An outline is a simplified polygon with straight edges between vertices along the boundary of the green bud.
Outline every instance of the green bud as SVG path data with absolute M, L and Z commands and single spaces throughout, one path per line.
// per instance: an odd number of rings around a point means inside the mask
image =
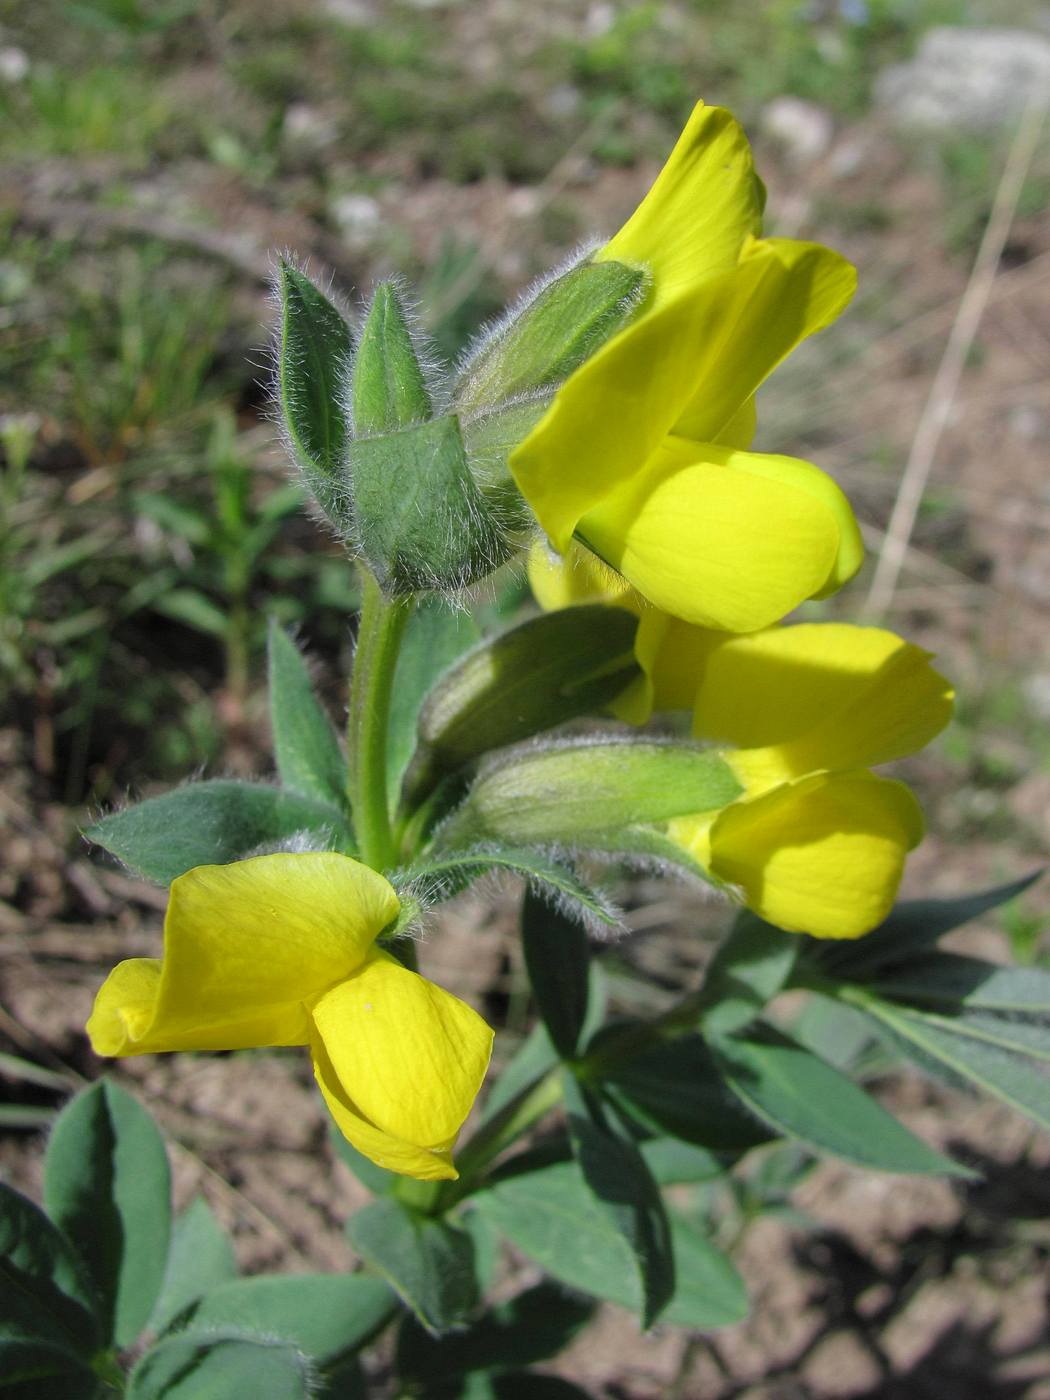
M 470 472 L 458 418 L 446 416 L 396 432 L 354 440 L 349 454 L 357 544 L 384 591 L 393 596 L 423 591 L 459 588 L 485 577 L 507 558 L 509 552 Z
M 588 846 L 588 837 L 624 828 L 718 809 L 740 795 L 740 786 L 726 763 L 716 754 L 691 745 L 640 740 L 611 741 L 582 739 L 514 751 L 495 757 L 472 786 L 466 798 L 437 835 L 441 849 L 456 849 L 492 839 L 509 844 L 560 844 Z
M 623 609 L 594 604 L 569 608 L 536 617 L 474 648 L 438 681 L 425 700 L 418 722 L 421 745 L 408 780 L 413 794 L 422 795 L 444 774 L 464 766 L 486 752 L 512 744 L 577 717 L 603 709 L 640 673 L 632 653 L 638 617 Z
M 576 369 L 629 321 L 644 295 L 647 279 L 644 270 L 613 261 L 587 261 L 581 262 L 545 286 L 484 339 L 462 369 L 455 391 L 456 408 L 470 411 L 554 387 Z
M 281 306 L 277 385 L 278 409 L 293 453 L 306 484 L 332 523 L 345 535 L 350 525 L 348 492 L 345 477 L 345 451 L 348 432 L 344 404 L 346 379 L 353 347 L 351 331 L 344 317 L 304 273 L 282 260 L 279 270 L 277 288 Z
M 354 367 L 352 397 L 355 437 L 362 437 L 393 432 L 430 418 L 433 410 L 430 396 L 404 309 L 393 284 L 385 281 L 377 287 L 362 330 Z

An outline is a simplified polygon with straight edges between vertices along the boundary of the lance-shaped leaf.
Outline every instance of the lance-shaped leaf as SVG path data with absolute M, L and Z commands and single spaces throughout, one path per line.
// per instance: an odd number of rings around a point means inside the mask
M 719 808 L 739 796 L 740 786 L 726 763 L 715 754 L 687 744 L 643 740 L 602 738 L 554 742 L 547 745 L 511 750 L 494 757 L 480 772 L 463 803 L 437 834 L 437 844 L 443 849 L 468 846 L 486 838 L 513 844 L 587 844 L 589 839 L 621 828 Z
M 772 1127 L 818 1151 L 834 1155 L 861 1166 L 893 1172 L 973 1176 L 971 1172 L 923 1143 L 849 1078 L 771 1026 L 757 1024 L 744 1036 L 722 1036 L 712 1039 L 711 1049 L 731 1088 L 751 1111 Z
M 74 1098 L 60 1114 L 49 1141 L 45 1162 L 44 1193 L 49 1216 L 78 1245 L 98 1294 L 105 1335 L 119 1347 L 131 1345 L 148 1322 L 163 1283 L 171 1228 L 170 1175 L 164 1143 L 152 1119 L 131 1096 L 109 1081 L 100 1081 Z
M 306 664 L 294 642 L 275 621 L 271 620 L 268 642 L 268 675 L 270 715 L 276 765 L 283 787 L 290 791 L 338 808 L 344 803 L 346 789 L 346 764 L 333 726 L 317 700 Z
M 867 979 L 875 970 L 909 961 L 916 953 L 925 952 L 945 933 L 1009 901 L 1025 891 L 1042 873 L 1036 872 L 1029 876 L 991 889 L 954 898 L 901 901 L 882 924 L 861 939 L 851 942 L 807 941 L 804 953 L 805 961 L 844 980 Z
M 77 1370 L 77 1358 L 89 1360 L 103 1339 L 98 1317 L 99 1300 L 86 1267 L 76 1250 L 36 1204 L 0 1181 L 0 1296 L 3 1300 L 3 1324 L 0 1328 L 0 1374 L 17 1376 L 32 1360 L 36 1347 L 51 1348 L 54 1353 L 46 1363 L 58 1374 Z
M 543 1021 L 560 1056 L 569 1060 L 576 1054 L 588 1011 L 590 951 L 585 930 L 578 920 L 567 917 L 530 891 L 526 891 L 522 909 L 521 927 L 524 956 L 530 983 Z
M 1050 1016 L 1050 971 L 1037 967 L 1004 967 L 978 959 L 949 953 L 935 953 L 910 960 L 899 968 L 874 974 L 869 985 L 880 994 L 906 1003 L 911 1002 L 943 1008 L 956 1007 L 993 1012 Z
M 849 1002 L 867 1014 L 898 1048 L 922 1068 L 954 1085 L 973 1088 L 993 1095 L 1045 1129 L 1050 1129 L 1050 1077 L 1044 1067 L 1033 1064 L 1030 1058 L 986 1037 L 967 1033 L 964 1022 L 957 1025 L 950 1018 L 936 1017 L 872 996 L 865 989 L 848 989 Z
M 504 870 L 523 877 L 530 887 L 548 894 L 551 899 L 576 912 L 584 923 L 598 924 L 617 929 L 622 927 L 619 915 L 600 890 L 586 883 L 567 864 L 532 850 L 484 844 L 470 850 L 426 859 L 396 874 L 395 881 L 400 886 L 415 886 L 428 897 L 445 900 L 462 891 L 483 874 Z
M 641 1298 L 640 1319 L 646 1329 L 654 1324 L 675 1292 L 675 1270 L 670 1228 L 660 1191 L 632 1135 L 596 1093 L 580 1084 L 569 1069 L 563 1073 L 563 1089 L 570 1140 L 587 1189 L 627 1242 L 637 1275 Z
M 102 818 L 85 831 L 85 837 L 109 851 L 135 872 L 165 885 L 197 865 L 235 861 L 294 836 L 309 833 L 318 846 L 352 855 L 355 845 L 344 814 L 332 806 L 274 787 L 228 780 L 213 780 L 189 784 Z
M 737 916 L 728 936 L 718 949 L 706 973 L 701 993 L 703 1004 L 699 1017 L 700 1024 L 709 1033 L 730 1032 L 748 1024 L 783 986 L 789 975 L 798 951 L 798 938 L 769 924 L 750 911 L 742 911 Z
M 311 1361 L 293 1344 L 240 1333 L 222 1334 L 189 1331 L 176 1334 L 145 1353 L 132 1370 L 126 1393 L 128 1400 L 218 1400 L 222 1397 L 264 1397 L 268 1400 L 303 1400 L 317 1394 L 316 1373 Z
M 425 1327 L 438 1334 L 464 1322 L 479 1301 L 474 1244 L 470 1234 L 442 1220 L 424 1216 L 393 1198 L 376 1199 L 350 1217 L 346 1227 L 350 1243 L 367 1265 L 388 1282 Z
M 304 480 L 331 522 L 344 534 L 350 529 L 349 495 L 344 466 L 348 433 L 344 406 L 352 345 L 351 330 L 342 314 L 303 272 L 282 260 L 278 276 L 281 316 L 278 374 L 278 402 L 282 421 Z
M 643 1304 L 640 1282 L 630 1249 L 624 1237 L 587 1188 L 575 1160 L 538 1162 L 532 1157 L 526 1162 L 513 1165 L 473 1198 L 476 1207 L 524 1253 L 566 1286 L 641 1313 Z M 703 1329 L 732 1325 L 746 1316 L 747 1302 L 742 1282 L 730 1260 L 693 1227 L 672 1212 L 670 1222 L 675 1265 L 675 1295 L 661 1317 L 663 1322 Z
M 235 1277 L 237 1271 L 231 1243 L 203 1197 L 198 1195 L 174 1222 L 162 1287 L 149 1322 L 150 1330 L 160 1335 L 187 1308 L 205 1293 Z
M 329 1367 L 367 1344 L 399 1309 L 397 1297 L 382 1280 L 362 1274 L 297 1274 L 284 1276 L 261 1276 L 231 1280 L 204 1295 L 184 1320 L 195 1332 L 237 1330 L 291 1342 L 323 1367 Z
M 427 697 L 418 721 L 421 747 L 409 779 L 414 793 L 424 794 L 442 775 L 470 763 L 484 753 L 513 744 L 576 717 L 600 712 L 639 672 L 632 653 L 638 619 L 627 610 L 587 604 L 554 612 L 532 619 L 476 647 L 444 676 Z
M 352 397 L 355 436 L 362 437 L 389 433 L 430 418 L 432 403 L 405 308 L 395 286 L 387 280 L 377 286 L 363 325 L 353 369 Z
M 473 617 L 440 598 L 421 600 L 408 619 L 397 661 L 391 701 L 387 740 L 387 790 L 396 797 L 406 769 L 416 748 L 419 714 L 427 694 L 438 679 L 460 656 L 480 639 L 481 633 Z

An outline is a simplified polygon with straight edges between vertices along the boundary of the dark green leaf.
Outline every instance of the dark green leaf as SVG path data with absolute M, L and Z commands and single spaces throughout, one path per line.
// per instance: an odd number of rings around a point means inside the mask
M 640 1313 L 641 1290 L 628 1245 L 590 1195 L 575 1161 L 553 1162 L 538 1169 L 505 1176 L 473 1198 L 475 1204 L 520 1250 L 569 1287 Z M 675 1296 L 664 1313 L 662 1321 L 703 1329 L 732 1325 L 746 1314 L 746 1298 L 741 1280 L 729 1260 L 686 1222 L 672 1214 L 671 1227 L 676 1276 Z
M 158 1334 L 166 1329 L 183 1310 L 213 1288 L 235 1277 L 237 1270 L 230 1240 L 217 1221 L 205 1199 L 198 1195 L 175 1220 L 162 1288 L 150 1319 L 150 1329 Z
M 410 1316 L 406 1316 L 399 1331 L 396 1356 L 398 1374 L 406 1379 L 432 1382 L 474 1371 L 516 1368 L 544 1360 L 559 1353 L 588 1321 L 595 1310 L 592 1302 L 569 1296 L 561 1289 L 545 1281 L 494 1307 L 467 1329 L 438 1339 L 431 1336 Z
M 58 1344 L 39 1340 L 29 1340 L 9 1335 L 10 1321 L 5 1317 L 2 1324 L 4 1333 L 0 1335 L 0 1395 L 5 1400 L 98 1400 L 99 1382 L 97 1376 L 71 1353 Z M 4 1297 L 5 1310 L 9 1300 Z
M 605 1072 L 607 1083 L 628 1112 L 650 1128 L 715 1152 L 738 1152 L 770 1140 L 771 1130 L 741 1106 L 739 1099 L 727 1087 L 721 1071 L 705 1042 L 697 1035 L 687 1035 L 664 1042 L 624 1062 L 613 1062 Z M 604 1042 L 598 1041 L 593 1048 L 600 1051 Z
M 469 886 L 475 879 L 493 870 L 506 870 L 524 877 L 532 888 L 549 894 L 565 907 L 579 911 L 581 918 L 615 928 L 621 927 L 619 917 L 601 892 L 583 881 L 570 866 L 534 850 L 501 846 L 490 843 L 442 857 L 425 858 L 398 874 L 402 883 L 420 882 L 431 897 L 446 900 Z
M 1040 876 L 1040 871 L 1026 877 L 985 891 L 953 898 L 901 901 L 882 924 L 859 940 L 835 942 L 810 940 L 806 947 L 806 960 L 845 980 L 869 976 L 877 969 L 909 961 L 914 954 L 927 950 L 945 933 L 1013 899 L 1030 887 Z
M 282 309 L 278 381 L 280 413 L 287 435 L 308 487 L 331 520 L 345 532 L 351 524 L 344 467 L 347 433 L 344 403 L 352 346 L 351 330 L 340 312 L 301 271 L 282 261 L 278 278 Z
M 639 1144 L 643 1158 L 658 1185 L 687 1184 L 699 1184 L 719 1179 L 726 1174 L 727 1168 L 722 1159 L 710 1151 L 673 1138 L 656 1138 Z
M 353 853 L 352 839 L 342 814 L 334 808 L 274 787 L 227 780 L 211 780 L 187 785 L 105 817 L 86 830 L 85 837 L 105 848 L 135 872 L 165 885 L 196 865 L 229 862 L 254 854 L 259 848 L 306 831 L 335 849 Z
M 468 1233 L 441 1220 L 425 1217 L 394 1199 L 382 1197 L 356 1212 L 346 1224 L 350 1243 L 367 1265 L 386 1279 L 426 1328 L 436 1332 L 446 1331 L 464 1321 L 477 1304 L 478 1294 L 473 1241 Z
M 102 1340 L 97 1315 L 98 1301 L 85 1267 L 71 1245 L 36 1205 L 4 1183 L 0 1183 L 0 1290 L 4 1312 L 0 1353 L 4 1371 L 16 1364 L 5 1348 L 30 1342 L 48 1344 L 61 1353 L 90 1357 Z
M 796 1139 L 819 1152 L 832 1154 L 861 1166 L 894 1172 L 972 1175 L 967 1170 L 923 1143 L 850 1079 L 818 1057 L 770 1027 L 758 1025 L 746 1036 L 722 1036 L 711 1041 L 712 1051 L 729 1084 L 748 1108 L 778 1131 Z
M 275 760 L 282 785 L 288 790 L 338 808 L 344 803 L 346 789 L 346 763 L 333 727 L 317 700 L 304 659 L 293 641 L 275 621 L 271 620 L 268 639 L 269 701 Z
M 480 632 L 471 615 L 455 609 L 444 598 L 424 599 L 414 610 L 407 624 L 398 657 L 390 709 L 387 743 L 388 791 L 396 795 L 417 744 L 417 726 L 422 705 L 433 684 L 459 656 L 479 640 Z
M 799 947 L 799 939 L 767 923 L 750 911 L 743 911 L 737 915 L 728 937 L 718 949 L 707 971 L 702 989 L 704 1006 L 698 1019 L 708 1033 L 728 1033 L 749 1024 L 772 997 L 782 988 L 792 969 Z
M 541 1017 L 560 1056 L 569 1060 L 576 1054 L 580 1036 L 587 1014 L 590 952 L 586 933 L 579 921 L 565 916 L 528 889 L 523 900 L 521 924 L 523 950 L 527 972 Z
M 873 977 L 871 984 L 874 991 L 897 1000 L 938 1006 L 955 1005 L 990 1011 L 1050 1014 L 1050 971 L 1037 967 L 1003 967 L 974 958 L 945 953 L 932 953 L 909 961 L 901 968 Z
M 718 755 L 689 744 L 629 739 L 605 739 L 566 740 L 512 750 L 493 757 L 483 768 L 463 804 L 437 833 L 436 844 L 446 850 L 490 839 L 511 844 L 588 843 L 591 836 L 639 823 L 653 822 L 721 807 L 739 795 L 740 787 L 728 766 Z
M 186 1332 L 168 1338 L 142 1356 L 133 1370 L 126 1393 L 129 1400 L 240 1400 L 242 1396 L 268 1400 L 305 1400 L 315 1393 L 313 1367 L 293 1344 L 234 1335 Z
M 865 992 L 854 1002 L 892 1037 L 895 1044 L 920 1066 L 954 1083 L 976 1088 L 997 1097 L 1044 1128 L 1050 1129 L 1050 1075 L 1023 1056 L 993 1043 L 960 1033 L 947 1018 L 932 1018 L 924 1013 L 881 1000 Z
M 291 1342 L 325 1368 L 362 1347 L 379 1332 L 399 1306 L 396 1297 L 382 1280 L 359 1274 L 301 1274 L 233 1279 L 206 1293 L 195 1305 L 187 1322 L 194 1331 L 228 1331 Z
M 641 1300 L 640 1319 L 645 1330 L 653 1325 L 665 1308 L 675 1292 L 675 1273 L 669 1225 L 660 1192 L 636 1143 L 612 1109 L 603 1104 L 596 1093 L 580 1085 L 568 1069 L 562 1077 L 570 1141 L 585 1184 L 598 1205 L 627 1242 L 638 1279 Z
M 78 1245 L 99 1296 L 105 1337 L 119 1347 L 129 1346 L 146 1326 L 163 1284 L 171 1227 L 170 1174 L 164 1142 L 148 1113 L 128 1094 L 112 1082 L 104 1079 L 81 1092 L 62 1110 L 50 1138 L 45 1162 L 44 1185 L 45 1203 L 52 1220 Z
M 426 791 L 441 774 L 456 770 L 485 753 L 525 739 L 583 714 L 600 712 L 639 673 L 632 654 L 638 618 L 625 610 L 595 604 L 564 609 L 529 620 L 478 646 L 444 676 L 428 696 L 420 715 L 421 754 L 412 776 L 414 789 Z

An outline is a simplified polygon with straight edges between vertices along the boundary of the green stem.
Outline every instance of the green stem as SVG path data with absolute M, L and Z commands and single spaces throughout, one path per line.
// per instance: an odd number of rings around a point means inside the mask
M 460 1175 L 458 1180 L 446 1186 L 435 1204 L 437 1210 L 445 1211 L 472 1193 L 490 1162 L 562 1099 L 560 1062 L 519 1093 L 483 1124 L 456 1155 L 455 1159 Z
M 379 871 L 397 862 L 391 825 L 387 785 L 386 750 L 390 701 L 395 669 L 403 633 L 413 605 L 411 599 L 385 600 L 373 575 L 362 566 L 362 603 L 351 684 L 348 723 L 349 772 L 348 790 L 355 831 L 362 860 Z

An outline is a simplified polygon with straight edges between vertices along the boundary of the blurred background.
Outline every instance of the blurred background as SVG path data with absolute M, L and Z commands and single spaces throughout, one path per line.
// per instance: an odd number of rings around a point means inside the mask
M 341 713 L 356 602 L 352 576 L 338 547 L 303 513 L 269 418 L 269 277 L 274 250 L 288 250 L 353 304 L 380 275 L 401 274 L 419 288 L 423 314 L 441 352 L 452 358 L 482 321 L 584 238 L 614 232 L 645 191 L 697 97 L 732 108 L 749 129 L 770 192 L 767 231 L 831 243 L 858 264 L 861 290 L 849 314 L 783 366 L 759 397 L 760 447 L 809 457 L 838 476 L 864 525 L 872 561 L 845 594 L 811 614 L 881 621 L 937 652 L 959 691 L 958 719 L 927 753 L 903 767 L 926 806 L 931 834 L 908 870 L 911 891 L 970 889 L 1037 868 L 1050 846 L 1050 148 L 1039 102 L 1050 90 L 1050 7 L 1024 0 L 676 0 L 628 5 L 607 0 L 282 0 L 0 0 L 0 1052 L 0 1172 L 35 1192 L 40 1131 L 70 1084 L 99 1072 L 80 1029 L 103 971 L 118 957 L 154 950 L 165 893 L 136 884 L 86 850 L 77 833 L 90 812 L 199 773 L 265 774 L 269 767 L 262 656 L 267 616 L 298 626 L 334 713 Z M 751 1321 L 718 1338 L 638 1337 L 620 1315 L 568 1357 L 562 1370 L 608 1397 L 1046 1396 L 1047 1145 L 1002 1110 L 890 1076 L 892 1106 L 916 1128 L 991 1171 L 986 1186 L 894 1182 L 794 1158 L 765 1159 L 736 1202 L 709 1205 L 749 1226 L 741 1258 L 756 1308 Z M 327 1157 L 320 1111 L 298 1058 L 280 1054 L 127 1065 L 177 1145 L 180 1192 L 201 1183 L 233 1229 L 248 1268 L 342 1268 L 350 1257 L 339 1228 L 356 1187 Z M 428 955 L 428 970 L 477 1001 L 514 1041 L 529 1016 L 507 912 L 467 901 L 455 907 Z M 607 956 L 614 984 L 636 1003 L 689 979 L 698 963 L 696 923 L 717 934 L 724 912 L 638 882 L 624 891 L 637 936 Z M 1035 890 L 966 937 L 992 958 L 1046 959 L 1050 892 Z

